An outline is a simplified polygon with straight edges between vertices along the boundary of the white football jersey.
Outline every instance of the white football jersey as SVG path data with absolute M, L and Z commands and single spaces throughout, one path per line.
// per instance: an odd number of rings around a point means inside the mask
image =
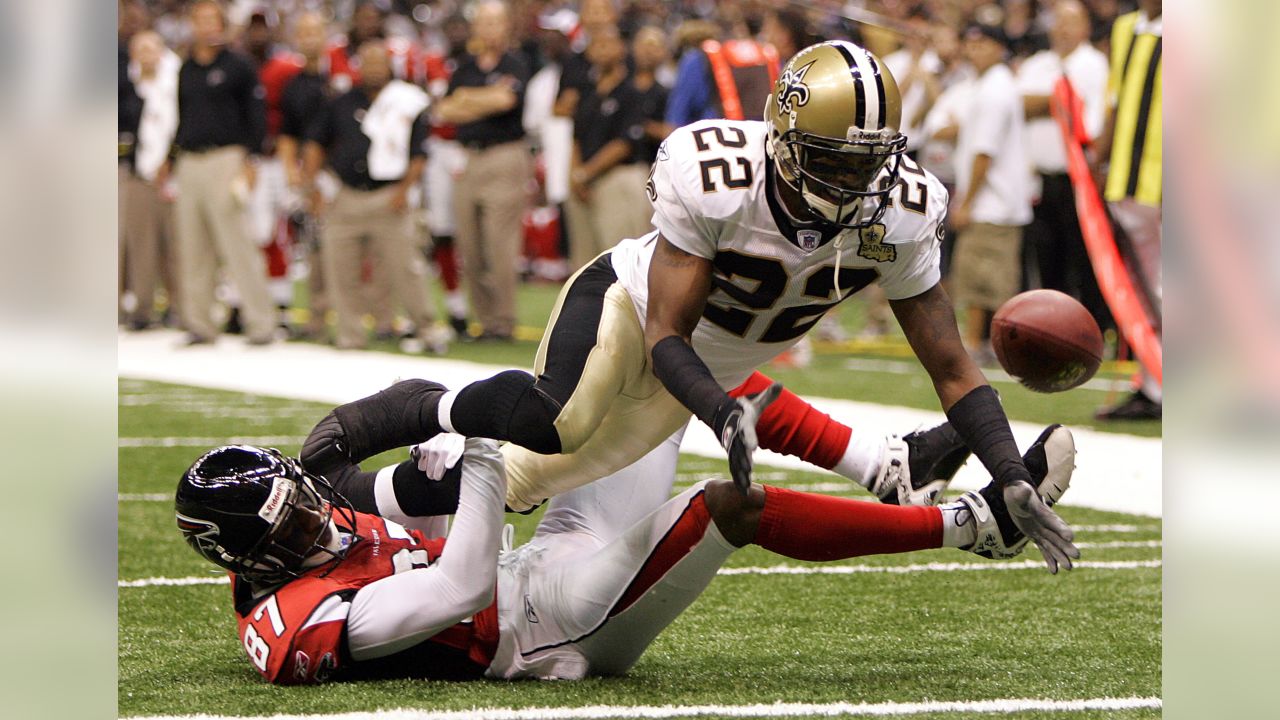
M 675 130 L 660 147 L 647 187 L 654 208 L 653 223 L 656 230 L 641 238 L 624 240 L 612 250 L 612 261 L 619 280 L 632 296 L 643 324 L 646 311 L 649 265 L 659 233 L 679 249 L 714 262 L 713 287 L 692 344 L 722 386 L 732 388 L 744 381 L 753 371 L 792 345 L 840 300 L 877 281 L 890 299 L 906 299 L 931 289 L 940 279 L 940 240 L 948 193 L 934 176 L 904 156 L 900 164 L 900 181 L 880 222 L 864 230 L 843 230 L 828 226 L 795 228 L 778 201 L 766 153 L 768 124 L 755 121 L 705 120 Z

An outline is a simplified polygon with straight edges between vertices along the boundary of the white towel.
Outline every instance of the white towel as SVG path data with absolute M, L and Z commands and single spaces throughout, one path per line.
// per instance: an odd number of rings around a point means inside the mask
M 134 165 L 137 175 L 149 182 L 154 179 L 159 168 L 167 157 L 178 126 L 178 102 L 177 97 L 178 75 L 182 60 L 172 51 L 166 51 L 160 60 L 153 79 L 142 80 L 137 61 L 130 63 L 129 72 L 137 93 L 143 102 L 143 110 L 139 125 L 135 152 Z
M 361 123 L 361 129 L 370 140 L 370 147 L 367 158 L 369 175 L 374 181 L 394 181 L 402 179 L 408 170 L 413 123 L 430 103 L 429 95 L 422 89 L 405 81 L 393 80 L 378 93 Z

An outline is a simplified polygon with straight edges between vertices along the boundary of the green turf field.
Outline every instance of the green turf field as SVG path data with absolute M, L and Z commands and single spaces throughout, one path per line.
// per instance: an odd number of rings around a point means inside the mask
M 665 705 L 738 705 L 779 702 L 870 703 L 1036 698 L 1063 700 L 1160 696 L 1161 692 L 1161 570 L 1160 520 L 1070 507 L 1070 494 L 1061 514 L 1077 528 L 1085 560 L 1103 565 L 1055 577 L 1039 569 L 994 569 L 1002 564 L 952 550 L 854 560 L 837 565 L 893 568 L 930 563 L 958 563 L 967 568 L 827 575 L 738 574 L 721 577 L 655 644 L 627 678 L 564 683 L 494 683 L 386 682 L 301 688 L 267 687 L 253 671 L 238 643 L 226 585 L 126 586 L 127 582 L 155 578 L 217 577 L 181 540 L 174 524 L 171 495 L 178 476 L 201 451 L 228 438 L 270 438 L 285 452 L 296 453 L 302 438 L 328 408 L 320 404 L 121 379 L 119 423 L 119 711 L 121 715 L 269 715 L 279 713 L 334 713 L 385 708 L 445 709 Z M 759 480 L 787 487 L 839 482 L 834 476 L 761 468 Z M 723 462 L 686 455 L 676 487 L 726 471 Z M 1018 713 L 1016 717 L 1129 718 L 1159 716 L 1157 708 L 1127 711 Z M 805 566 L 749 547 L 731 557 L 728 567 Z M 1040 412 L 1075 412 L 1066 404 L 1043 410 L 1026 408 L 1002 387 L 1013 418 L 1035 420 Z M 884 400 L 883 382 L 861 382 L 838 396 Z M 537 519 L 511 516 L 523 540 Z M 961 711 L 911 716 L 961 718 Z M 803 373 L 786 380 L 802 387 Z M 915 401 L 895 393 L 900 405 Z M 522 342 L 507 351 L 528 350 Z

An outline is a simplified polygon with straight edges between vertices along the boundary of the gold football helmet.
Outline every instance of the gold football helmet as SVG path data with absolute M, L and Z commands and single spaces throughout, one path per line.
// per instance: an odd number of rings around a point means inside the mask
M 897 182 L 899 159 L 906 146 L 906 137 L 900 132 L 901 98 L 897 84 L 887 67 L 871 53 L 848 41 L 829 41 L 804 48 L 785 64 L 765 105 L 764 118 L 771 126 L 768 150 L 775 163 L 779 179 L 800 194 L 814 219 L 848 228 L 867 227 L 879 221 L 885 211 L 888 194 Z

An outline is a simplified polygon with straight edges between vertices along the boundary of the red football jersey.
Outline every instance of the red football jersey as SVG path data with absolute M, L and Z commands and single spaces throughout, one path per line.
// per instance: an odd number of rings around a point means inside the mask
M 259 78 L 265 92 L 265 103 L 267 123 L 267 134 L 268 142 L 273 142 L 278 135 L 282 120 L 281 99 L 284 89 L 288 82 L 302 70 L 304 62 L 301 56 L 286 52 L 276 54 L 259 68 Z
M 498 644 L 497 599 L 483 611 L 407 650 L 376 660 L 356 663 L 349 655 L 345 640 L 347 616 L 353 597 L 359 589 L 382 578 L 431 565 L 438 559 L 445 545 L 445 538 L 428 539 L 419 532 L 373 515 L 356 513 L 357 539 L 341 562 L 316 568 L 263 597 L 252 599 L 249 586 L 232 575 L 239 636 L 251 663 L 266 680 L 279 684 L 319 683 L 338 675 L 345 678 L 390 676 L 459 678 L 480 676 L 492 660 Z
M 339 92 L 344 92 L 358 84 L 360 79 L 358 61 L 354 56 L 354 51 L 349 49 L 347 37 L 341 37 L 330 46 L 326 55 L 328 61 L 329 73 L 334 88 Z M 416 84 L 422 84 L 421 65 L 418 48 L 410 41 L 403 38 L 395 37 L 384 40 L 387 48 L 393 77 Z

